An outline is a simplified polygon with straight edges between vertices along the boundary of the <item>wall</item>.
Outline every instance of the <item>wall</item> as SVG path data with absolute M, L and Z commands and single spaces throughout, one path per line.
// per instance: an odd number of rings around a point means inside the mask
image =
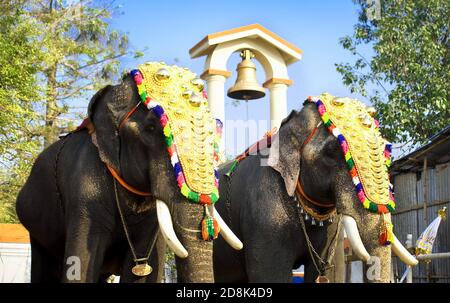
M 432 168 L 427 169 L 428 176 L 427 205 L 427 219 L 424 223 L 424 212 L 423 208 L 424 196 L 424 175 L 422 171 L 417 172 L 407 172 L 394 176 L 394 185 L 397 214 L 393 214 L 394 232 L 399 240 L 404 243 L 408 233 L 413 234 L 413 243 L 415 243 L 422 232 L 437 216 L 437 211 L 446 205 L 449 212 L 450 210 L 450 163 L 445 163 Z M 432 261 L 429 265 L 429 273 L 427 270 L 427 266 L 424 262 L 420 262 L 413 270 L 413 282 L 439 282 L 450 283 L 450 259 L 439 259 Z M 450 252 L 450 227 L 449 220 L 445 220 L 441 222 L 437 236 L 433 248 L 433 253 L 440 252 Z M 394 274 L 400 279 L 406 267 L 394 257 Z

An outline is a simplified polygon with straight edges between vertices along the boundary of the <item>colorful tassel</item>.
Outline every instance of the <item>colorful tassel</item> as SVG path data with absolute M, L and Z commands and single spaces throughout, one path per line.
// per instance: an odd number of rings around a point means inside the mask
M 380 231 L 379 240 L 379 244 L 383 246 L 385 246 L 390 245 L 393 241 L 393 227 L 392 223 L 385 219 L 384 214 L 382 214 L 382 219 Z
M 209 241 L 213 240 L 217 238 L 220 231 L 220 228 L 215 218 L 213 218 L 209 213 L 208 208 L 209 207 L 205 206 L 205 216 L 203 220 L 202 221 L 202 236 L 203 240 L 208 241 Z

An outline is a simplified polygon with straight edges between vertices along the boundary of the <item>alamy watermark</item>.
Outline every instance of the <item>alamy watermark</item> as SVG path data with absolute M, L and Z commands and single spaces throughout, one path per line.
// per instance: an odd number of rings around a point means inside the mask
M 68 265 L 68 267 L 66 271 L 66 277 L 68 281 L 80 281 L 81 279 L 81 262 L 79 257 L 77 256 L 69 256 L 66 261 L 66 265 Z
M 381 278 L 381 261 L 379 257 L 375 256 L 371 256 L 367 264 L 366 279 L 369 281 L 379 281 Z

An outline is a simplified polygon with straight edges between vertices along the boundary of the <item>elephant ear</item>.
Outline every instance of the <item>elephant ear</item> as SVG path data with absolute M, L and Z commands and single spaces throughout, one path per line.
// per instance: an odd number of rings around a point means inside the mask
M 287 193 L 291 196 L 294 196 L 297 181 L 299 177 L 300 169 L 300 153 L 293 130 L 289 124 L 293 117 L 299 113 L 295 111 L 292 111 L 287 118 L 282 121 L 278 135 L 272 143 L 268 161 L 268 165 L 278 172 L 281 176 L 283 178 Z
M 135 99 L 136 89 L 127 77 L 121 84 L 114 86 L 109 85 L 97 92 L 90 101 L 88 108 L 88 114 L 90 119 L 94 126 L 95 131 L 92 135 L 92 142 L 97 146 L 101 160 L 105 163 L 113 167 L 116 171 L 120 172 L 120 162 L 119 158 L 120 150 L 120 140 L 118 131 L 119 125 L 121 120 L 128 110 L 132 108 Z

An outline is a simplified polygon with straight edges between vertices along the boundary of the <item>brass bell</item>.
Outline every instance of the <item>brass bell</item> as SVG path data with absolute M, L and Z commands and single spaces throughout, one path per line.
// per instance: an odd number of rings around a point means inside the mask
M 241 53 L 242 62 L 239 63 L 237 69 L 236 69 L 238 73 L 235 85 L 231 87 L 228 91 L 227 96 L 234 99 L 245 100 L 259 99 L 265 96 L 265 92 L 264 88 L 257 83 L 256 76 L 256 66 L 251 60 L 254 56 L 250 50 L 243 50 Z

